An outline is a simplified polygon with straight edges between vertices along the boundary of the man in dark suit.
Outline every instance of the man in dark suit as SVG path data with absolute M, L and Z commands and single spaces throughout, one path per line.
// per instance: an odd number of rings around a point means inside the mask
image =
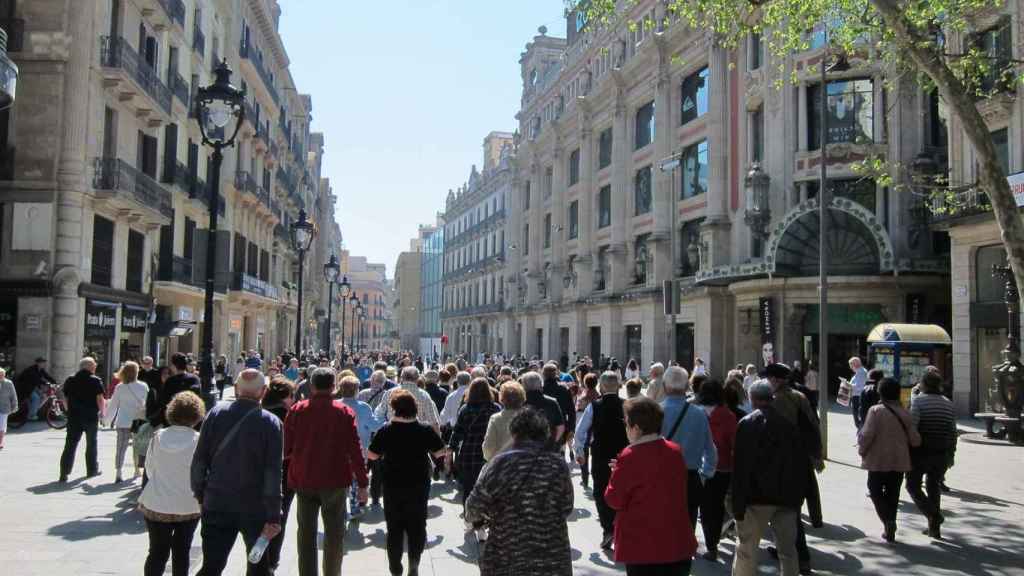
M 97 451 L 97 435 L 99 418 L 105 408 L 105 402 L 103 382 L 95 373 L 97 366 L 96 360 L 88 356 L 79 362 L 79 371 L 64 382 L 63 392 L 68 404 L 66 440 L 60 463 L 60 483 L 66 483 L 73 468 L 77 448 L 83 434 L 86 436 L 86 453 L 87 475 L 91 478 L 100 474 Z

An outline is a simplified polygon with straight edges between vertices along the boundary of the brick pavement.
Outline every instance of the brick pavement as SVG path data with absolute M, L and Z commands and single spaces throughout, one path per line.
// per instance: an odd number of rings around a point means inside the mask
M 968 424 L 949 483 L 954 491 L 943 500 L 948 513 L 943 542 L 933 542 L 919 533 L 926 524 L 904 492 L 901 504 L 899 543 L 893 547 L 879 542 L 880 528 L 865 493 L 865 473 L 858 466 L 849 414 L 832 413 L 831 457 L 825 472 L 820 476 L 826 527 L 808 532 L 816 574 L 1024 575 L 1024 482 L 1024 449 L 982 439 L 979 428 Z M 44 424 L 32 423 L 8 436 L 6 449 L 0 452 L 0 516 L 5 527 L 0 542 L 0 576 L 69 575 L 134 575 L 140 573 L 147 546 L 144 523 L 133 507 L 139 485 L 113 486 L 114 433 L 106 430 L 100 434 L 101 477 L 84 481 L 81 453 L 70 484 L 62 487 L 55 483 L 63 433 L 47 429 Z M 478 574 L 474 562 L 479 549 L 474 538 L 463 535 L 458 496 L 453 485 L 435 484 L 430 509 L 428 552 L 420 567 L 423 576 L 455 576 Z M 577 483 L 576 510 L 569 522 L 575 575 L 623 574 L 598 548 L 600 536 L 592 500 L 580 490 Z M 383 517 L 377 512 L 349 530 L 343 573 L 371 576 L 386 575 Z M 725 540 L 718 565 L 695 559 L 693 574 L 728 575 L 733 542 Z M 296 575 L 293 524 L 289 528 L 281 575 Z M 244 551 L 238 542 L 227 575 L 243 575 Z M 198 567 L 200 541 L 198 531 L 193 550 L 193 574 Z M 766 554 L 762 556 L 764 570 L 775 573 Z

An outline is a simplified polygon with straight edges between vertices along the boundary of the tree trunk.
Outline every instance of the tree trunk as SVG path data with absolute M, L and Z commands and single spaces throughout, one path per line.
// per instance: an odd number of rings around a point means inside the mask
M 932 79 L 949 108 L 958 116 L 963 125 L 965 134 L 977 153 L 980 170 L 979 181 L 990 200 L 1012 270 L 1018 286 L 1024 286 L 1024 223 L 1021 219 L 1015 199 L 1002 169 L 987 125 L 978 111 L 973 97 L 938 53 L 925 47 L 928 39 L 911 27 L 896 0 L 870 0 L 894 34 L 894 41 L 899 49 L 905 52 Z

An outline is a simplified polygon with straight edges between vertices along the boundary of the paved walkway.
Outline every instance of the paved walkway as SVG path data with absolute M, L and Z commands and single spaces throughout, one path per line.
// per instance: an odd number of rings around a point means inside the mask
M 944 541 L 934 543 L 920 533 L 926 524 L 904 492 L 901 508 L 899 543 L 890 547 L 879 540 L 880 527 L 865 493 L 865 474 L 858 466 L 849 414 L 832 413 L 831 460 L 820 478 L 826 527 L 808 532 L 816 574 L 1024 575 L 1024 449 L 984 440 L 979 426 L 964 427 L 956 468 L 948 476 L 953 492 L 943 500 L 949 516 L 943 527 Z M 57 463 L 64 435 L 35 422 L 9 435 L 6 448 L 0 454 L 0 514 L 4 527 L 0 542 L 0 576 L 68 575 L 139 575 L 148 545 L 142 517 L 134 510 L 139 484 L 113 485 L 114 432 L 104 430 L 100 435 L 101 477 L 84 480 L 81 454 L 70 484 L 57 486 Z M 435 484 L 430 507 L 428 554 L 420 566 L 423 576 L 456 576 L 478 574 L 475 564 L 479 548 L 474 538 L 463 535 L 458 496 L 453 485 Z M 576 510 L 569 521 L 575 575 L 623 574 L 598 547 L 600 536 L 592 501 L 577 485 Z M 371 514 L 349 530 L 343 573 L 373 576 L 388 574 L 383 546 L 385 535 L 382 513 Z M 693 574 L 726 575 L 732 558 L 732 541 L 722 543 L 722 558 L 718 564 L 695 560 Z M 281 574 L 295 575 L 294 528 L 290 524 Z M 239 540 L 227 575 L 244 575 L 244 552 Z M 193 574 L 198 567 L 200 539 L 197 533 L 193 551 Z M 766 554 L 762 555 L 764 569 L 774 571 Z

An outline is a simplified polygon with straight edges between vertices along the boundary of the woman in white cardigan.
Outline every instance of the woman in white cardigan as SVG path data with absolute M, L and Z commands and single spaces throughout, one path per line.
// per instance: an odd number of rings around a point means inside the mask
M 126 361 L 117 374 L 119 381 L 106 408 L 107 417 L 110 424 L 117 432 L 115 462 L 117 483 L 123 482 L 122 471 L 126 452 L 133 433 L 135 421 L 141 424 L 145 419 L 145 405 L 149 389 L 146 384 L 138 380 L 139 365 L 132 361 Z M 144 455 L 145 446 L 135 446 L 131 468 L 133 477 L 137 476 L 140 457 Z
M 164 574 L 167 562 L 171 559 L 173 576 L 187 576 L 189 572 L 189 552 L 194 534 L 199 521 L 201 509 L 191 490 L 190 479 L 191 462 L 200 434 L 193 429 L 205 416 L 204 402 L 191 391 L 176 394 L 166 408 L 166 416 L 169 426 L 158 431 L 150 443 L 146 458 L 148 481 L 139 499 L 139 507 L 146 521 L 150 547 L 144 568 L 144 576 L 159 576 Z
M 3 449 L 5 436 L 7 428 L 7 422 L 9 415 L 18 411 L 18 402 L 17 393 L 14 385 L 10 380 L 6 378 L 6 373 L 4 369 L 0 367 L 0 449 Z

